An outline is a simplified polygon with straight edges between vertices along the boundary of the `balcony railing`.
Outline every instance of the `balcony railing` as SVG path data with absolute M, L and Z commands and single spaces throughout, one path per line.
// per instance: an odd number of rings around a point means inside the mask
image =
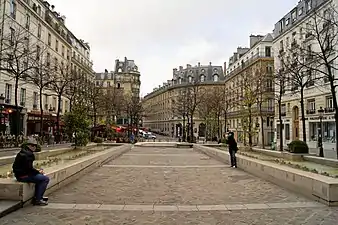
M 326 107 L 324 110 L 325 113 L 330 113 L 335 112 L 335 109 L 334 108 Z
M 306 109 L 306 114 L 316 114 L 316 110 L 314 109 L 308 109 L 307 111 Z

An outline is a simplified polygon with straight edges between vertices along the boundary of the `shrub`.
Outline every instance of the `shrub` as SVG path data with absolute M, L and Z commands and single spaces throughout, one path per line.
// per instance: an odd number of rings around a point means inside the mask
M 103 143 L 104 139 L 100 137 L 95 137 L 94 140 L 95 143 Z
M 298 140 L 294 140 L 296 141 L 293 141 L 288 145 L 289 149 L 290 152 L 293 153 L 298 153 L 307 154 L 309 151 L 308 144 L 307 146 L 306 142 Z
M 88 144 L 89 140 L 89 136 L 87 132 L 79 132 L 75 134 L 75 146 L 86 146 Z

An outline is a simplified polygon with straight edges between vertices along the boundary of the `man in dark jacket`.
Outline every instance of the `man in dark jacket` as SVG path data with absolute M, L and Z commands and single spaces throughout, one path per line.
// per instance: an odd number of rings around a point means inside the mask
M 48 204 L 48 202 L 44 200 L 43 196 L 49 182 L 49 177 L 45 176 L 42 170 L 40 171 L 34 168 L 33 165 L 34 159 L 35 161 L 34 151 L 36 151 L 37 146 L 37 142 L 33 139 L 29 139 L 26 144 L 23 145 L 21 151 L 17 155 L 14 161 L 13 166 L 13 172 L 18 182 L 33 183 L 35 184 L 35 189 L 34 204 L 43 206 Z
M 237 164 L 236 155 L 237 149 L 238 151 L 237 143 L 234 138 L 234 134 L 233 132 L 229 132 L 228 137 L 227 144 L 228 142 L 229 150 L 231 165 L 231 167 L 236 168 L 237 168 Z

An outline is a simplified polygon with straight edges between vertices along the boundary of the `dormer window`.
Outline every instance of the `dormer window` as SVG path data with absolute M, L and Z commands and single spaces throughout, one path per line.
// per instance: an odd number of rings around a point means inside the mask
M 189 76 L 188 78 L 188 82 L 191 83 L 192 81 L 192 76 Z
M 205 80 L 205 75 L 201 75 L 200 78 L 200 82 L 204 82 Z
M 214 82 L 218 82 L 219 80 L 219 75 L 218 74 L 214 74 L 213 79 Z
M 179 84 L 182 84 L 182 78 L 179 78 L 178 81 Z

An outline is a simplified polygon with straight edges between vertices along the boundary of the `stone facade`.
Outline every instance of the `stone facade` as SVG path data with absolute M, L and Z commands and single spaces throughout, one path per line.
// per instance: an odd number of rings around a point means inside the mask
M 4 43 L 5 37 L 10 35 L 12 31 L 18 36 L 20 32 L 24 35 L 27 35 L 28 51 L 42 52 L 45 61 L 54 66 L 69 70 L 73 70 L 78 76 L 89 81 L 93 80 L 92 62 L 90 59 L 90 50 L 89 45 L 82 40 L 78 39 L 65 25 L 65 18 L 55 11 L 55 6 L 51 6 L 47 1 L 33 0 L 26 1 L 16 0 L 6 0 L 1 2 L 1 22 L 2 26 L 1 39 L 1 54 L 5 54 L 6 43 Z M 17 98 L 20 109 L 21 107 L 22 118 L 20 130 L 25 134 L 32 134 L 40 131 L 40 126 L 39 122 L 40 118 L 40 100 L 38 88 L 32 83 L 20 79 L 18 85 Z M 1 122 L 6 124 L 6 128 L 2 127 L 7 133 L 12 133 L 11 123 L 15 120 L 11 114 L 15 109 L 15 84 L 11 74 L 1 70 L 0 75 L 0 94 L 5 97 L 4 102 L 5 109 L 2 113 L 5 118 Z M 54 120 L 58 109 L 58 101 L 54 93 L 51 88 L 46 88 L 43 92 L 43 109 L 45 112 L 45 121 Z M 63 96 L 60 105 L 61 114 L 70 110 L 70 100 Z M 45 122 L 44 131 L 53 132 L 53 127 L 46 127 Z
M 239 142 L 246 142 L 248 135 L 248 129 L 243 127 L 251 116 L 252 121 L 253 145 L 262 145 L 264 140 L 264 145 L 271 145 L 274 134 L 273 124 L 274 108 L 274 97 L 273 82 L 272 78 L 274 69 L 272 45 L 272 34 L 268 34 L 264 36 L 260 35 L 250 35 L 250 48 L 239 48 L 229 60 L 229 66 L 225 78 L 225 83 L 227 94 L 228 113 L 227 114 L 227 129 L 234 132 Z M 254 96 L 251 102 L 251 108 L 252 112 L 250 116 L 245 114 L 248 110 L 245 102 Z M 259 86 L 255 87 L 249 84 L 253 82 L 259 82 Z M 256 97 L 261 99 L 258 101 L 262 103 L 260 111 L 257 102 Z M 254 92 L 252 96 L 248 96 L 250 91 Z M 253 90 L 245 90 L 250 87 Z M 255 96 L 257 92 L 261 93 Z
M 153 92 L 148 94 L 143 98 L 142 103 L 143 107 L 145 110 L 143 122 L 143 126 L 152 130 L 163 133 L 172 137 L 177 137 L 181 135 L 183 123 L 187 124 L 187 121 L 183 121 L 183 118 L 174 114 L 173 108 L 179 97 L 186 88 L 196 85 L 204 89 L 211 89 L 214 87 L 224 87 L 224 72 L 222 66 L 215 66 L 211 63 L 205 66 L 198 63 L 198 65 L 194 66 L 187 64 L 186 68 L 180 65 L 179 69 L 173 69 L 173 78 L 164 83 L 157 88 L 154 88 Z M 194 118 L 194 123 L 193 128 L 195 137 L 199 136 L 200 131 L 203 120 L 196 115 Z
M 320 51 L 317 40 L 311 37 L 311 29 L 309 27 L 314 22 L 314 11 L 325 14 L 325 10 L 329 7 L 332 7 L 328 4 L 335 1 L 328 0 L 303 0 L 298 3 L 296 7 L 289 12 L 275 24 L 273 48 L 276 53 L 274 57 L 275 67 L 276 71 L 282 71 L 283 67 L 281 59 L 292 54 L 293 46 L 299 45 L 304 46 L 311 51 L 315 53 Z M 335 148 L 335 132 L 336 134 L 333 103 L 332 96 L 330 90 L 329 83 L 320 77 L 321 73 L 316 73 L 310 69 L 306 69 L 310 77 L 315 76 L 315 80 L 307 85 L 304 90 L 305 121 L 306 141 L 310 148 L 317 148 L 320 124 L 320 120 L 318 111 L 320 108 L 324 109 L 324 114 L 322 119 L 323 123 L 323 147 L 330 150 Z M 289 79 L 286 85 L 286 91 L 282 98 L 283 144 L 284 146 L 294 140 L 298 139 L 303 140 L 303 129 L 301 117 L 300 92 L 300 87 L 291 80 L 293 79 Z M 280 137 L 279 132 L 280 123 L 278 120 L 276 124 L 277 132 L 277 139 Z M 318 24 L 318 29 L 323 29 L 324 24 Z M 333 74 L 337 73 L 336 69 L 332 68 Z M 278 110 L 276 110 L 276 119 L 279 115 Z M 276 89 L 280 88 L 276 85 Z M 278 145 L 279 140 L 276 140 Z M 335 48 L 338 46 L 332 46 Z M 322 68 L 324 71 L 326 68 Z

